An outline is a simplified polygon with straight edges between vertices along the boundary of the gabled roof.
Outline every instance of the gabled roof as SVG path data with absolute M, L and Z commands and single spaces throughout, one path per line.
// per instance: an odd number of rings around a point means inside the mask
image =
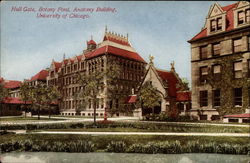
M 137 99 L 137 95 L 130 95 L 130 97 L 129 95 L 125 101 L 125 103 L 135 103 Z
M 185 91 L 187 92 L 177 92 L 177 94 L 176 101 L 180 102 L 191 101 L 191 92 L 189 91 Z
M 87 45 L 93 44 L 96 45 L 96 43 L 92 38 L 91 40 L 87 42 Z
M 41 70 L 41 71 L 31 78 L 30 81 L 39 80 L 46 80 L 46 79 L 49 74 L 47 70 Z
M 21 86 L 22 82 L 20 81 L 8 80 L 10 81 L 4 81 L 4 87 L 10 89 L 19 88 Z
M 121 57 L 130 59 L 138 61 L 143 62 L 145 63 L 144 59 L 137 53 L 136 52 L 132 52 L 127 50 L 121 49 L 113 46 L 107 45 L 108 46 L 104 46 L 96 49 L 94 51 L 88 52 L 85 54 L 86 59 L 89 59 L 106 53 L 110 53 L 114 55 L 120 56 Z
M 163 81 L 167 81 L 168 85 L 168 92 L 169 96 L 174 97 L 176 97 L 177 90 L 178 90 L 177 86 L 178 80 L 176 76 L 173 72 L 169 71 L 165 71 L 157 69 L 156 70 L 158 74 L 161 78 Z
M 63 62 L 53 62 L 53 63 L 55 67 L 56 73 L 59 69 L 60 67 L 61 69 L 62 63 Z
M 4 78 L 2 77 L 0 77 L 0 83 L 4 82 Z
M 234 20 L 233 9 L 237 6 L 238 2 L 236 3 L 222 7 L 221 7 L 223 11 L 226 11 L 226 31 L 230 31 L 230 30 L 234 29 Z M 200 32 L 196 35 L 189 41 L 191 41 L 202 38 L 207 36 L 207 29 L 205 26 L 205 28 L 200 31 L 202 32 Z

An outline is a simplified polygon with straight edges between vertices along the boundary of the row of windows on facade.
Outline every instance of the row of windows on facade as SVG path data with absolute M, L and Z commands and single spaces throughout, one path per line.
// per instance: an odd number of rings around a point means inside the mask
M 83 107 L 83 100 L 72 100 L 68 101 L 63 101 L 63 103 L 62 104 L 64 109 L 74 109 Z M 99 109 L 104 109 L 104 99 L 102 98 L 98 98 L 98 100 L 96 102 L 96 108 Z M 111 100 L 109 103 L 109 108 L 113 108 L 114 105 L 117 108 L 119 108 L 119 99 L 114 99 L 116 100 Z M 89 109 L 93 109 L 94 105 L 94 104 L 93 100 L 89 100 L 88 102 L 88 106 L 87 106 Z
M 242 38 L 236 38 L 238 39 L 233 39 L 233 52 L 240 52 L 242 51 L 242 47 L 243 41 L 242 43 Z M 221 52 L 221 47 L 220 42 L 217 42 L 212 44 L 212 55 L 215 56 L 219 56 Z M 207 59 L 208 57 L 208 45 L 204 46 L 201 46 L 200 49 L 200 59 Z M 248 42 L 248 50 L 250 50 L 250 36 L 249 35 L 247 40 Z
M 62 67 L 62 72 L 63 74 L 67 74 L 79 71 L 80 70 L 86 70 L 86 62 L 82 62 L 79 64 L 74 64 L 67 66 L 63 68 Z M 96 61 L 92 62 L 89 63 L 89 71 L 93 71 L 99 69 L 103 71 L 104 65 L 104 60 L 103 59 L 99 61 L 101 62 Z M 133 63 L 119 62 L 119 65 L 122 65 L 125 69 L 129 68 L 137 70 L 143 70 L 143 66 L 141 64 Z M 53 77 L 54 77 L 54 71 L 51 71 L 50 76 Z
M 66 88 L 62 89 L 62 93 L 63 97 L 71 97 L 76 95 L 76 93 L 79 93 L 82 88 L 83 90 L 83 87 L 80 86 L 76 87 Z M 130 85 L 132 84 L 128 85 L 118 84 L 116 86 L 116 93 L 130 93 L 131 90 L 136 88 Z M 100 95 L 103 91 L 104 93 L 104 88 L 102 87 L 100 87 L 99 89 L 99 93 Z
M 233 99 L 232 99 L 234 103 L 234 106 L 242 106 L 243 102 L 243 91 L 242 93 L 243 88 L 234 88 L 233 91 Z M 212 90 L 212 103 L 213 107 L 220 107 L 221 105 L 221 90 L 219 89 L 215 90 Z M 202 90 L 204 91 L 200 91 L 200 107 L 204 107 L 208 106 L 208 91 L 206 90 Z M 250 104 L 250 86 L 248 89 L 248 98 Z
M 67 116 L 73 116 L 77 114 L 75 113 L 61 113 L 62 115 Z M 94 113 L 88 113 L 84 114 L 86 113 L 81 113 L 81 116 L 94 116 Z M 96 116 L 101 116 L 101 117 L 105 115 L 102 113 L 98 114 L 100 113 L 96 113 Z
M 237 23 L 238 25 L 242 25 L 250 22 L 250 9 L 248 9 L 244 10 L 238 11 L 237 16 L 238 18 Z M 219 18 L 211 19 L 210 22 L 210 31 L 213 32 L 221 31 L 222 29 L 222 17 L 217 17 Z
M 121 72 L 120 77 L 120 79 L 130 80 L 137 81 L 141 81 L 142 75 L 142 73 L 125 72 L 124 72 Z M 66 77 L 62 78 L 62 85 L 66 85 L 75 84 L 77 83 L 77 78 L 74 76 L 68 76 L 70 77 Z M 51 81 L 53 82 L 49 82 L 49 84 L 53 84 L 57 82 L 58 81 Z M 52 80 L 54 80 L 53 78 Z
M 83 106 L 83 100 L 72 100 L 68 101 L 63 101 L 62 106 L 63 104 L 63 108 L 68 109 L 74 109 L 79 108 Z M 104 100 L 103 98 L 99 98 L 97 101 L 96 105 L 97 107 L 95 108 L 99 109 L 103 109 L 104 107 Z M 89 109 L 93 108 L 93 101 L 91 100 L 90 99 L 88 103 L 88 107 Z
M 233 63 L 233 67 L 234 79 L 239 79 L 244 77 L 243 72 L 243 62 L 241 61 L 237 61 Z M 218 64 L 214 64 L 216 65 L 212 65 L 212 70 L 213 79 L 216 80 L 221 80 L 221 72 L 222 66 Z M 209 70 L 208 66 L 202 66 L 204 67 L 200 67 L 200 83 L 205 83 L 208 78 Z M 247 62 L 247 66 L 248 72 L 246 73 L 246 77 L 250 78 L 250 58 Z

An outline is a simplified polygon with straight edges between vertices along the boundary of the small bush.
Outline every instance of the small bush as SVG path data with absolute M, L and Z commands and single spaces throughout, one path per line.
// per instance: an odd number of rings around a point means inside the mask
M 125 152 L 127 147 L 126 148 L 126 144 L 122 141 L 118 141 L 118 142 L 111 141 L 108 145 L 106 149 L 107 152 L 112 152 L 121 153 Z

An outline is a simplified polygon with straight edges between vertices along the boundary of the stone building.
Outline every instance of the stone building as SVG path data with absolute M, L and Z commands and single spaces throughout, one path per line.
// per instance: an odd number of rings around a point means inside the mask
M 189 115 L 189 111 L 191 108 L 191 92 L 190 92 L 187 84 L 182 81 L 178 74 L 175 70 L 174 65 L 174 63 L 171 63 L 171 70 L 169 71 L 155 68 L 151 56 L 151 60 L 147 67 L 147 70 L 141 84 L 142 87 L 144 83 L 149 82 L 155 88 L 156 88 L 159 93 L 161 97 L 160 102 L 160 106 L 156 106 L 154 109 L 154 113 L 158 114 L 162 113 L 171 115 L 170 114 L 173 110 L 177 111 L 179 115 Z M 143 116 L 147 114 L 152 113 L 152 110 L 149 108 L 145 110 L 142 110 L 142 114 Z M 127 100 L 133 102 L 135 97 L 131 95 L 131 99 Z
M 128 38 L 128 34 L 126 37 L 116 33 L 107 31 L 106 27 L 102 43 L 97 44 L 91 37 L 91 41 L 87 41 L 87 47 L 82 54 L 76 56 L 68 59 L 64 58 L 63 61 L 59 62 L 52 61 L 49 71 L 49 75 L 47 78 L 48 85 L 49 84 L 57 85 L 59 90 L 62 94 L 62 98 L 59 103 L 60 111 L 62 115 L 72 115 L 93 116 L 93 103 L 91 100 L 86 108 L 80 108 L 83 100 L 78 98 L 74 98 L 75 96 L 82 88 L 80 84 L 76 82 L 76 73 L 86 74 L 90 74 L 97 71 L 103 71 L 107 68 L 110 63 L 119 65 L 122 71 L 119 75 L 119 81 L 116 86 L 118 88 L 116 94 L 118 95 L 122 94 L 126 96 L 130 94 L 132 89 L 134 89 L 138 86 L 140 82 L 142 77 L 144 76 L 146 63 L 143 59 L 135 50 L 130 44 Z M 110 108 L 115 105 L 118 110 L 121 99 L 113 99 L 110 101 L 107 96 L 107 89 L 103 88 L 98 96 L 99 100 L 96 111 L 96 116 L 103 116 L 106 108 Z
M 191 114 L 197 116 L 202 120 L 208 120 L 219 119 L 221 115 L 233 113 L 243 113 L 249 106 L 249 97 L 250 91 L 249 87 L 250 67 L 250 4 L 246 1 L 239 1 L 239 2 L 223 7 L 216 3 L 211 6 L 205 20 L 205 24 L 201 31 L 188 42 L 191 44 L 191 56 L 192 78 L 192 105 Z

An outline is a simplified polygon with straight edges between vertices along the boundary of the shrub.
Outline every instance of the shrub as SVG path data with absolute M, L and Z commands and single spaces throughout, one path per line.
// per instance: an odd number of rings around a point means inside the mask
M 111 141 L 108 145 L 106 149 L 107 152 L 112 152 L 121 153 L 126 151 L 126 145 L 123 141 L 119 141 L 117 142 Z
M 33 145 L 33 141 L 29 140 L 24 140 L 22 143 L 22 145 L 24 149 L 24 151 L 31 151 Z
M 94 150 L 94 144 L 90 141 L 85 141 L 79 140 L 75 142 L 71 142 L 67 144 L 69 147 L 69 151 L 72 152 L 93 152 Z

